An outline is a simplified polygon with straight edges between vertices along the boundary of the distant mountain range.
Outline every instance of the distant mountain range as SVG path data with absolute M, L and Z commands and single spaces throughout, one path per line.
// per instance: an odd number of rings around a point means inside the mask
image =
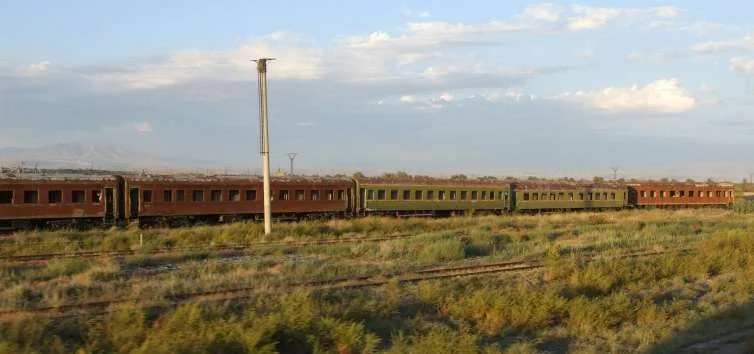
M 23 163 L 25 167 L 30 168 L 37 166 L 41 168 L 86 168 L 127 170 L 136 169 L 177 169 L 208 168 L 213 167 L 210 162 L 188 158 L 163 157 L 131 151 L 110 146 L 91 145 L 68 143 L 61 143 L 52 145 L 31 148 L 23 147 L 12 147 L 0 148 L 0 167 L 18 167 Z

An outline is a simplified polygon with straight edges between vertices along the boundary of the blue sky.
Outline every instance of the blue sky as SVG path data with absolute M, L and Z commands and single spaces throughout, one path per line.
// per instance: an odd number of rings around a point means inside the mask
M 258 168 L 256 80 L 252 58 L 265 55 L 279 58 L 270 67 L 270 105 L 273 168 L 286 166 L 285 152 L 298 151 L 297 166 L 310 173 L 405 170 L 414 173 L 436 174 L 577 176 L 608 175 L 612 166 L 619 166 L 624 177 L 741 178 L 754 170 L 750 159 L 754 146 L 754 30 L 750 19 L 754 4 L 747 1 L 596 1 L 539 3 L 519 1 L 351 1 L 214 1 L 68 1 L 0 1 L 0 125 L 0 147 L 32 147 L 60 143 L 80 143 L 115 147 L 162 156 L 188 157 L 211 162 L 211 167 Z

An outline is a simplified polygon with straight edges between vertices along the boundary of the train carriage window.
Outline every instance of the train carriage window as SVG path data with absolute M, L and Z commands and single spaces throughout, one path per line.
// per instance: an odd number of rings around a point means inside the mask
M 253 201 L 257 199 L 257 194 L 255 189 L 249 189 L 244 193 L 246 194 L 245 196 L 247 201 Z
M 484 200 L 487 199 L 487 192 L 485 191 L 481 191 L 481 196 L 480 200 Z
M 445 200 L 446 198 L 446 192 L 444 191 L 439 191 L 438 194 L 438 199 L 441 200 Z
M 523 200 L 528 201 L 530 198 L 530 194 L 528 192 L 524 192 L 526 193 L 523 193 Z
M 24 203 L 27 204 L 37 204 L 39 201 L 39 196 L 38 191 L 34 190 L 32 191 L 24 191 Z
M 608 200 L 608 194 L 607 192 L 603 192 L 602 197 L 603 195 L 603 200 Z
M 684 198 L 685 196 L 685 191 L 679 191 L 679 198 Z
M 692 198 L 696 195 L 695 194 L 693 190 L 689 190 L 688 193 L 688 197 Z
M 58 190 L 50 190 L 52 191 L 48 191 L 48 203 L 53 204 L 62 203 L 62 191 Z
M 411 191 L 409 190 L 404 190 L 403 193 L 403 200 L 410 200 L 411 198 Z
M 678 196 L 677 195 L 675 191 L 670 191 L 669 194 L 670 198 L 674 198 Z
M 288 190 L 280 190 L 279 193 L 279 200 L 284 201 L 286 201 L 290 199 L 290 194 Z
M 11 204 L 13 200 L 13 191 L 0 191 L 0 204 Z
M 303 190 L 296 190 L 295 193 L 295 197 L 297 201 L 300 201 L 305 200 L 305 191 Z
M 472 191 L 471 194 L 471 200 L 477 200 L 478 198 L 478 192 L 476 191 Z
M 214 202 L 218 202 L 222 201 L 222 191 L 220 190 L 212 190 L 210 194 L 210 200 Z
M 163 202 L 170 203 L 171 203 L 173 198 L 172 199 L 173 193 L 172 195 L 172 190 L 164 190 L 163 193 Z
M 195 202 L 203 202 L 204 199 L 203 194 L 204 196 L 203 190 L 193 190 L 192 193 L 192 200 Z
M 418 190 L 414 193 L 415 200 L 422 200 L 423 198 L 422 191 Z
M 652 198 L 656 198 L 657 194 L 656 195 L 656 191 L 650 191 L 650 197 Z
M 450 191 L 449 194 L 449 199 L 452 200 L 456 200 L 457 198 L 457 192 L 455 191 Z
M 102 200 L 102 194 L 100 190 L 95 190 L 91 191 L 91 202 L 94 203 L 100 203 Z
M 232 201 L 237 202 L 241 200 L 240 195 L 240 190 L 229 190 L 228 195 L 228 196 L 229 201 Z
M 461 191 L 460 195 L 460 199 L 463 200 L 467 200 L 468 194 L 467 196 L 467 191 Z
M 721 197 L 721 191 L 716 191 L 716 197 L 719 198 Z
M 712 198 L 712 191 L 707 191 L 707 198 Z
M 85 202 L 85 192 L 82 190 L 74 190 L 76 191 L 72 191 L 72 200 L 71 198 L 72 203 L 80 204 Z
M 584 194 L 585 193 L 581 192 L 579 194 L 579 200 L 584 200 Z
M 311 193 L 311 200 L 315 200 L 315 201 L 320 199 L 320 191 L 318 190 L 312 190 Z
M 565 200 L 565 193 L 563 192 L 559 192 L 558 195 L 558 200 Z
M 398 200 L 398 191 L 396 190 L 391 190 L 390 193 L 390 200 Z
M 377 199 L 380 200 L 385 200 L 386 198 L 386 191 L 384 190 L 378 190 L 377 193 Z
M 503 200 L 504 198 L 504 191 L 503 193 L 502 191 L 498 193 L 498 198 L 499 200 Z
M 550 193 L 550 200 L 557 200 L 556 194 L 554 193 Z
M 641 191 L 640 193 L 640 197 L 642 198 L 646 198 L 647 196 L 647 192 L 645 191 Z
M 510 199 L 509 198 L 508 192 L 505 192 L 504 195 L 504 199 L 506 202 Z
M 367 193 L 367 200 L 374 200 L 374 190 L 368 190 Z
M 342 190 L 338 190 L 337 193 L 337 200 L 344 200 L 345 198 L 345 192 Z
M 612 200 L 616 200 L 616 193 L 612 192 L 610 195 L 610 199 Z
M 539 200 L 539 194 L 537 193 L 532 193 L 531 196 L 531 200 L 535 200 L 533 201 Z
M 427 191 L 427 200 L 434 200 L 434 191 Z
M 152 191 L 150 190 L 143 190 L 142 193 L 142 202 L 145 203 L 151 203 L 152 201 Z
M 572 193 L 568 193 L 568 200 L 570 201 L 574 201 L 574 193 L 570 192 Z
M 176 190 L 176 202 L 184 202 L 185 200 L 185 191 L 183 190 Z
M 660 198 L 662 198 L 660 199 L 665 198 L 666 194 L 666 192 L 664 191 L 660 191 Z
M 594 193 L 594 200 L 600 200 L 600 193 Z

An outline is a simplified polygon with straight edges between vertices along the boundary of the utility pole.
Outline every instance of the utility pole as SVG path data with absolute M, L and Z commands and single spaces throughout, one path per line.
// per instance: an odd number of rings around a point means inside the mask
M 267 62 L 275 59 L 273 58 L 260 58 L 255 60 L 257 66 L 258 80 L 259 102 L 260 132 L 260 152 L 262 161 L 263 179 L 264 215 L 264 225 L 265 235 L 271 234 L 271 202 L 270 179 L 269 148 L 268 120 L 267 91 L 267 80 L 266 76 L 267 70 Z
M 619 167 L 613 167 L 611 168 L 613 172 L 613 180 L 617 180 L 617 173 L 619 169 Z
M 290 175 L 294 175 L 294 160 L 298 153 L 289 153 L 287 154 L 290 160 Z

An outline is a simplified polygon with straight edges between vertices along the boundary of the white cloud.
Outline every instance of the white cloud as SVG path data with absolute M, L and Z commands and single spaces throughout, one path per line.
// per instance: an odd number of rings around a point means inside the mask
M 688 23 L 682 23 L 677 21 L 661 20 L 657 20 L 649 23 L 650 28 L 662 29 L 672 31 L 690 33 L 697 35 L 704 35 L 712 32 L 733 31 L 738 29 L 736 26 L 728 25 L 715 22 L 703 21 Z
M 399 101 L 402 103 L 412 103 L 416 102 L 416 98 L 414 96 L 408 95 L 404 95 L 400 97 Z
M 576 5 L 566 8 L 550 4 L 540 4 L 527 6 L 521 13 L 510 19 L 471 24 L 434 21 L 411 22 L 406 24 L 400 33 L 395 35 L 384 31 L 376 31 L 367 35 L 359 35 L 347 37 L 342 41 L 347 48 L 359 50 L 378 50 L 389 51 L 393 54 L 397 52 L 418 52 L 443 46 L 478 44 L 485 45 L 498 42 L 509 35 L 521 33 L 551 33 L 597 29 L 617 20 L 646 21 L 677 17 L 680 11 L 674 7 L 628 8 L 604 8 Z
M 680 10 L 676 8 L 668 6 L 643 9 L 633 8 L 610 8 L 594 7 L 578 5 L 572 5 L 571 8 L 573 15 L 568 18 L 568 29 L 573 31 L 590 30 L 603 27 L 612 21 L 620 19 L 630 19 L 634 20 L 660 18 L 673 18 L 679 16 Z
M 499 90 L 483 95 L 485 99 L 489 102 L 514 101 L 520 101 L 523 99 L 527 98 L 534 101 L 535 97 L 533 96 L 525 96 L 521 93 L 516 91 L 510 90 Z
M 519 17 L 522 21 L 531 21 L 536 22 L 540 21 L 549 22 L 557 22 L 560 18 L 562 9 L 552 4 L 535 4 L 527 7 Z
M 754 59 L 747 58 L 743 57 L 735 57 L 730 60 L 730 67 L 734 72 L 746 75 L 754 75 Z
M 240 48 L 224 51 L 186 51 L 170 55 L 162 60 L 155 62 L 140 63 L 132 67 L 124 67 L 120 70 L 96 74 L 91 77 L 95 82 L 105 85 L 116 84 L 134 89 L 150 89 L 198 80 L 222 80 L 231 81 L 255 79 L 256 67 L 250 60 L 263 55 L 280 59 L 271 63 L 269 78 L 314 79 L 321 77 L 324 72 L 324 59 L 320 50 L 305 45 L 285 32 L 279 32 L 254 40 Z
M 427 18 L 431 16 L 431 12 L 424 10 L 418 10 L 414 9 L 409 6 L 405 5 L 401 5 L 401 12 L 404 16 L 409 17 L 416 17 Z
M 149 122 L 136 122 L 138 123 L 134 123 L 134 128 L 138 134 L 148 134 L 153 132 L 153 128 L 151 123 Z
M 733 53 L 741 53 L 754 52 L 754 36 L 749 35 L 739 39 L 716 41 L 712 41 L 698 44 L 692 47 L 692 51 L 701 54 Z
M 696 100 L 689 92 L 681 87 L 677 79 L 661 79 L 642 87 L 635 86 L 628 88 L 621 88 L 609 87 L 599 91 L 586 91 L 566 92 L 554 97 L 558 100 L 577 103 L 596 109 L 612 112 L 646 111 L 660 113 L 679 113 L 689 111 L 695 108 Z

